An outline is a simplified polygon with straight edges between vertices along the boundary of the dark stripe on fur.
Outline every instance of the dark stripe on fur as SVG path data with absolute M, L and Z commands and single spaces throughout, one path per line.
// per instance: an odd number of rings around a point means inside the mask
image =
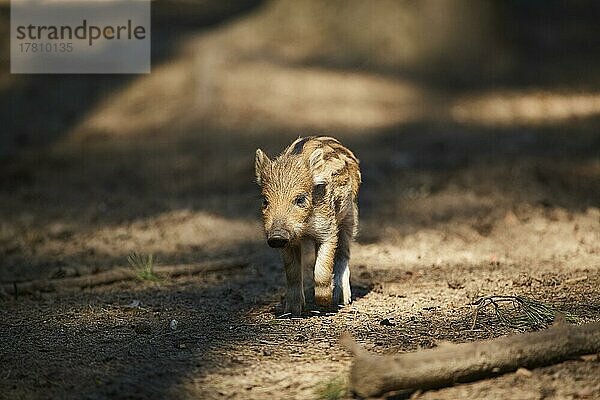
M 296 155 L 302 153 L 303 148 L 306 142 L 310 140 L 312 138 L 310 137 L 306 137 L 297 142 L 292 150 L 291 154 L 292 154 Z

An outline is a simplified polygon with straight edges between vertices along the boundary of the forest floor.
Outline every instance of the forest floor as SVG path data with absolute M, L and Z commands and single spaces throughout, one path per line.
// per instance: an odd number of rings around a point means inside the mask
M 600 118 L 588 108 L 577 108 L 569 90 L 546 88 L 541 92 L 472 90 L 467 93 L 433 93 L 431 88 L 400 77 L 248 59 L 231 60 L 217 52 L 205 35 L 198 35 L 177 56 L 154 67 L 154 74 L 108 86 L 107 80 L 73 76 L 34 82 L 19 101 L 30 105 L 41 92 L 46 102 L 59 98 L 67 114 L 81 98 L 87 112 L 49 123 L 60 135 L 47 143 L 14 153 L 0 162 L 0 335 L 0 398 L 91 398 L 207 398 L 260 399 L 271 398 L 352 398 L 345 390 L 351 357 L 339 344 L 340 333 L 347 331 L 369 350 L 383 355 L 434 347 L 443 340 L 458 343 L 519 333 L 488 316 L 472 327 L 473 301 L 483 295 L 524 295 L 575 315 L 578 323 L 600 320 Z M 259 146 L 273 156 L 299 135 L 320 133 L 336 136 L 360 158 L 364 182 L 360 194 L 360 233 L 351 258 L 353 303 L 336 313 L 316 312 L 310 301 L 303 318 L 279 318 L 286 281 L 277 253 L 266 246 L 261 229 L 258 189 L 253 182 L 254 151 Z M 485 398 L 489 399 L 600 398 L 600 362 L 574 360 L 533 370 L 531 376 L 513 373 L 414 396 L 425 399 Z M 103 285 L 50 292 L 18 293 L 20 283 L 36 279 L 56 280 L 99 273 L 128 265 L 127 257 L 132 253 L 154 256 L 156 266 L 185 265 L 234 257 L 245 263 L 235 268 L 154 280 L 130 279 Z M 509 105 L 509 112 L 487 113 L 490 100 Z M 556 112 L 555 104 L 573 106 L 572 114 Z M 93 100 L 82 99 L 90 88 L 97 88 Z

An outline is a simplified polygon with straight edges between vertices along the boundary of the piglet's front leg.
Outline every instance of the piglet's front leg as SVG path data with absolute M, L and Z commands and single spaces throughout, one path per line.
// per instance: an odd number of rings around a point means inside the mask
M 303 283 L 300 247 L 291 246 L 282 250 L 283 259 L 287 281 L 287 291 L 285 301 L 285 313 L 290 313 L 294 315 L 300 315 L 305 304 L 305 299 L 303 289 Z
M 315 301 L 317 305 L 328 307 L 332 305 L 333 277 L 333 270 L 334 260 L 337 244 L 337 237 L 334 237 L 322 243 L 318 247 L 314 271 L 315 293 Z

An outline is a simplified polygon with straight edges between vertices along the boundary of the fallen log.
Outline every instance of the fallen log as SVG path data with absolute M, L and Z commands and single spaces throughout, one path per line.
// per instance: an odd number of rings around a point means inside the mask
M 38 292 L 54 292 L 67 289 L 84 288 L 110 284 L 116 282 L 139 279 L 135 270 L 130 267 L 120 267 L 95 274 L 91 274 L 82 276 L 56 279 L 43 279 L 21 282 L 16 282 L 9 284 L 3 284 L 0 288 L 0 293 L 16 296 L 23 294 L 32 294 Z M 210 272 L 242 268 L 248 265 L 248 261 L 240 258 L 230 258 L 227 259 L 208 261 L 200 263 L 190 264 L 159 266 L 153 267 L 153 273 L 161 277 L 175 277 L 185 275 L 191 275 L 206 272 Z
M 342 334 L 342 343 L 356 356 L 351 369 L 350 383 L 355 393 L 363 397 L 380 395 L 392 391 L 410 391 L 440 388 L 458 383 L 469 382 L 516 370 L 520 367 L 531 368 L 555 364 L 581 355 L 600 353 L 600 323 L 593 323 L 577 326 L 559 322 L 547 330 L 476 342 L 459 344 L 443 344 L 436 348 L 390 356 L 375 355 L 369 353 L 354 341 L 348 333 Z

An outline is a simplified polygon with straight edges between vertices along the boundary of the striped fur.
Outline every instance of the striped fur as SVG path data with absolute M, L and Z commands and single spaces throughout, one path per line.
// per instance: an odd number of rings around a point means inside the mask
M 285 311 L 300 314 L 305 303 L 302 285 L 302 264 L 313 264 L 309 253 L 314 252 L 315 302 L 323 306 L 347 305 L 351 300 L 348 265 L 350 254 L 350 244 L 357 234 L 358 216 L 357 200 L 361 178 L 358 158 L 335 138 L 323 136 L 312 136 L 297 139 L 272 161 L 259 148 L 256 153 L 255 167 L 256 177 L 264 199 L 263 218 L 265 233 L 268 238 L 275 232 L 285 232 L 289 237 L 289 243 L 282 251 L 288 286 Z

